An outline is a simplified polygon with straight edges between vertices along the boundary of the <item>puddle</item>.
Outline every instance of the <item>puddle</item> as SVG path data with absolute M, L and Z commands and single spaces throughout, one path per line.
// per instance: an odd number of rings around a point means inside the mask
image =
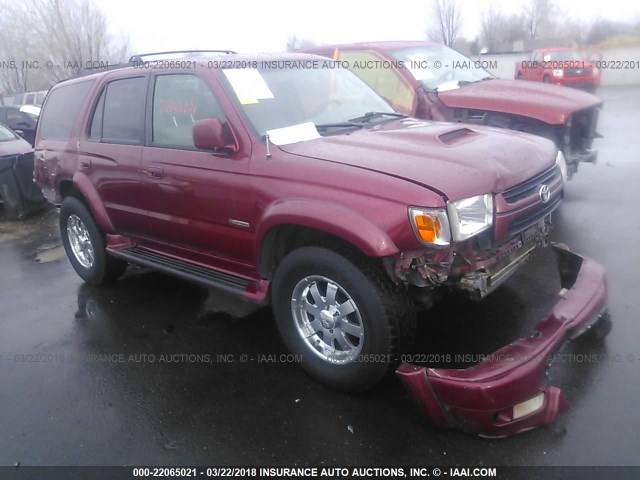
M 46 263 L 56 261 L 62 259 L 66 257 L 66 253 L 63 246 L 59 244 L 59 246 L 48 247 L 46 246 L 41 248 L 37 254 L 35 260 L 40 263 Z

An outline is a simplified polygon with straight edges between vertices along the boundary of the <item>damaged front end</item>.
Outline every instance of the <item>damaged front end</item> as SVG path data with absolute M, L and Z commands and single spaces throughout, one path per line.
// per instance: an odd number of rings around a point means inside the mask
M 396 373 L 411 394 L 421 410 L 435 425 L 445 428 L 455 428 L 489 437 L 504 437 L 553 422 L 567 406 L 561 390 L 545 382 L 545 375 L 551 355 L 567 341 L 598 325 L 607 333 L 610 323 L 605 310 L 607 291 L 604 269 L 592 260 L 578 256 L 560 247 L 554 246 L 561 284 L 557 301 L 546 317 L 539 321 L 531 335 L 520 339 L 487 356 L 480 364 L 464 369 L 429 368 L 408 363 L 401 364 Z M 481 293 L 482 289 L 473 287 L 473 291 Z M 526 248 L 520 251 L 526 255 Z

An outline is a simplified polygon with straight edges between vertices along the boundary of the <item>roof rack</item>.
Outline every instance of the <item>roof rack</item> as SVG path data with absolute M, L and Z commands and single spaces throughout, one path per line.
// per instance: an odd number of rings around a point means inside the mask
M 201 54 L 205 53 L 230 54 L 236 54 L 237 52 L 230 50 L 178 50 L 174 51 L 168 51 L 139 54 L 134 55 L 129 58 L 129 63 L 138 62 L 143 61 L 144 57 L 147 57 L 159 55 L 187 54 Z

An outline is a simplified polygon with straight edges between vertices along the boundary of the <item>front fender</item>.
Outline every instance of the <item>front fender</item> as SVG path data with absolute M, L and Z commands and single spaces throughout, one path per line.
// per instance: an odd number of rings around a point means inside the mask
M 283 225 L 293 225 L 316 229 L 338 237 L 348 242 L 356 247 L 367 256 L 376 257 L 384 257 L 398 254 L 398 248 L 386 233 L 372 222 L 357 212 L 347 208 L 330 202 L 301 199 L 293 199 L 278 202 L 266 207 L 256 232 L 255 258 L 259 258 L 261 245 L 267 234 L 272 228 Z
M 97 191 L 91 181 L 84 173 L 76 172 L 73 177 L 73 184 L 76 189 L 80 191 L 87 203 L 95 220 L 100 226 L 105 233 L 112 234 L 116 233 L 114 226 L 109 218 L 103 203 L 99 196 Z

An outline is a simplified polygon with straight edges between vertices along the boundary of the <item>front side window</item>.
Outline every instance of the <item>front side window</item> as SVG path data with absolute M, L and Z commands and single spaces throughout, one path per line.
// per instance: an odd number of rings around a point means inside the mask
M 278 129 L 306 123 L 312 123 L 319 127 L 326 124 L 347 123 L 352 119 L 360 117 L 369 112 L 383 112 L 394 113 L 393 109 L 381 97 L 354 74 L 346 69 L 334 68 L 284 68 L 254 69 L 250 68 L 223 70 L 232 91 L 257 133 L 262 136 L 269 130 Z
M 159 75 L 155 79 L 152 120 L 152 143 L 157 146 L 165 146 L 193 148 L 193 126 L 196 121 L 208 118 L 217 118 L 223 125 L 226 121 L 226 117 L 216 97 L 203 79 L 195 75 L 187 74 L 169 74 L 167 75 Z
M 45 107 L 42 112 L 38 128 L 42 139 L 68 140 L 75 122 L 92 84 L 94 80 L 90 80 L 72 84 L 53 89 L 48 96 Z

